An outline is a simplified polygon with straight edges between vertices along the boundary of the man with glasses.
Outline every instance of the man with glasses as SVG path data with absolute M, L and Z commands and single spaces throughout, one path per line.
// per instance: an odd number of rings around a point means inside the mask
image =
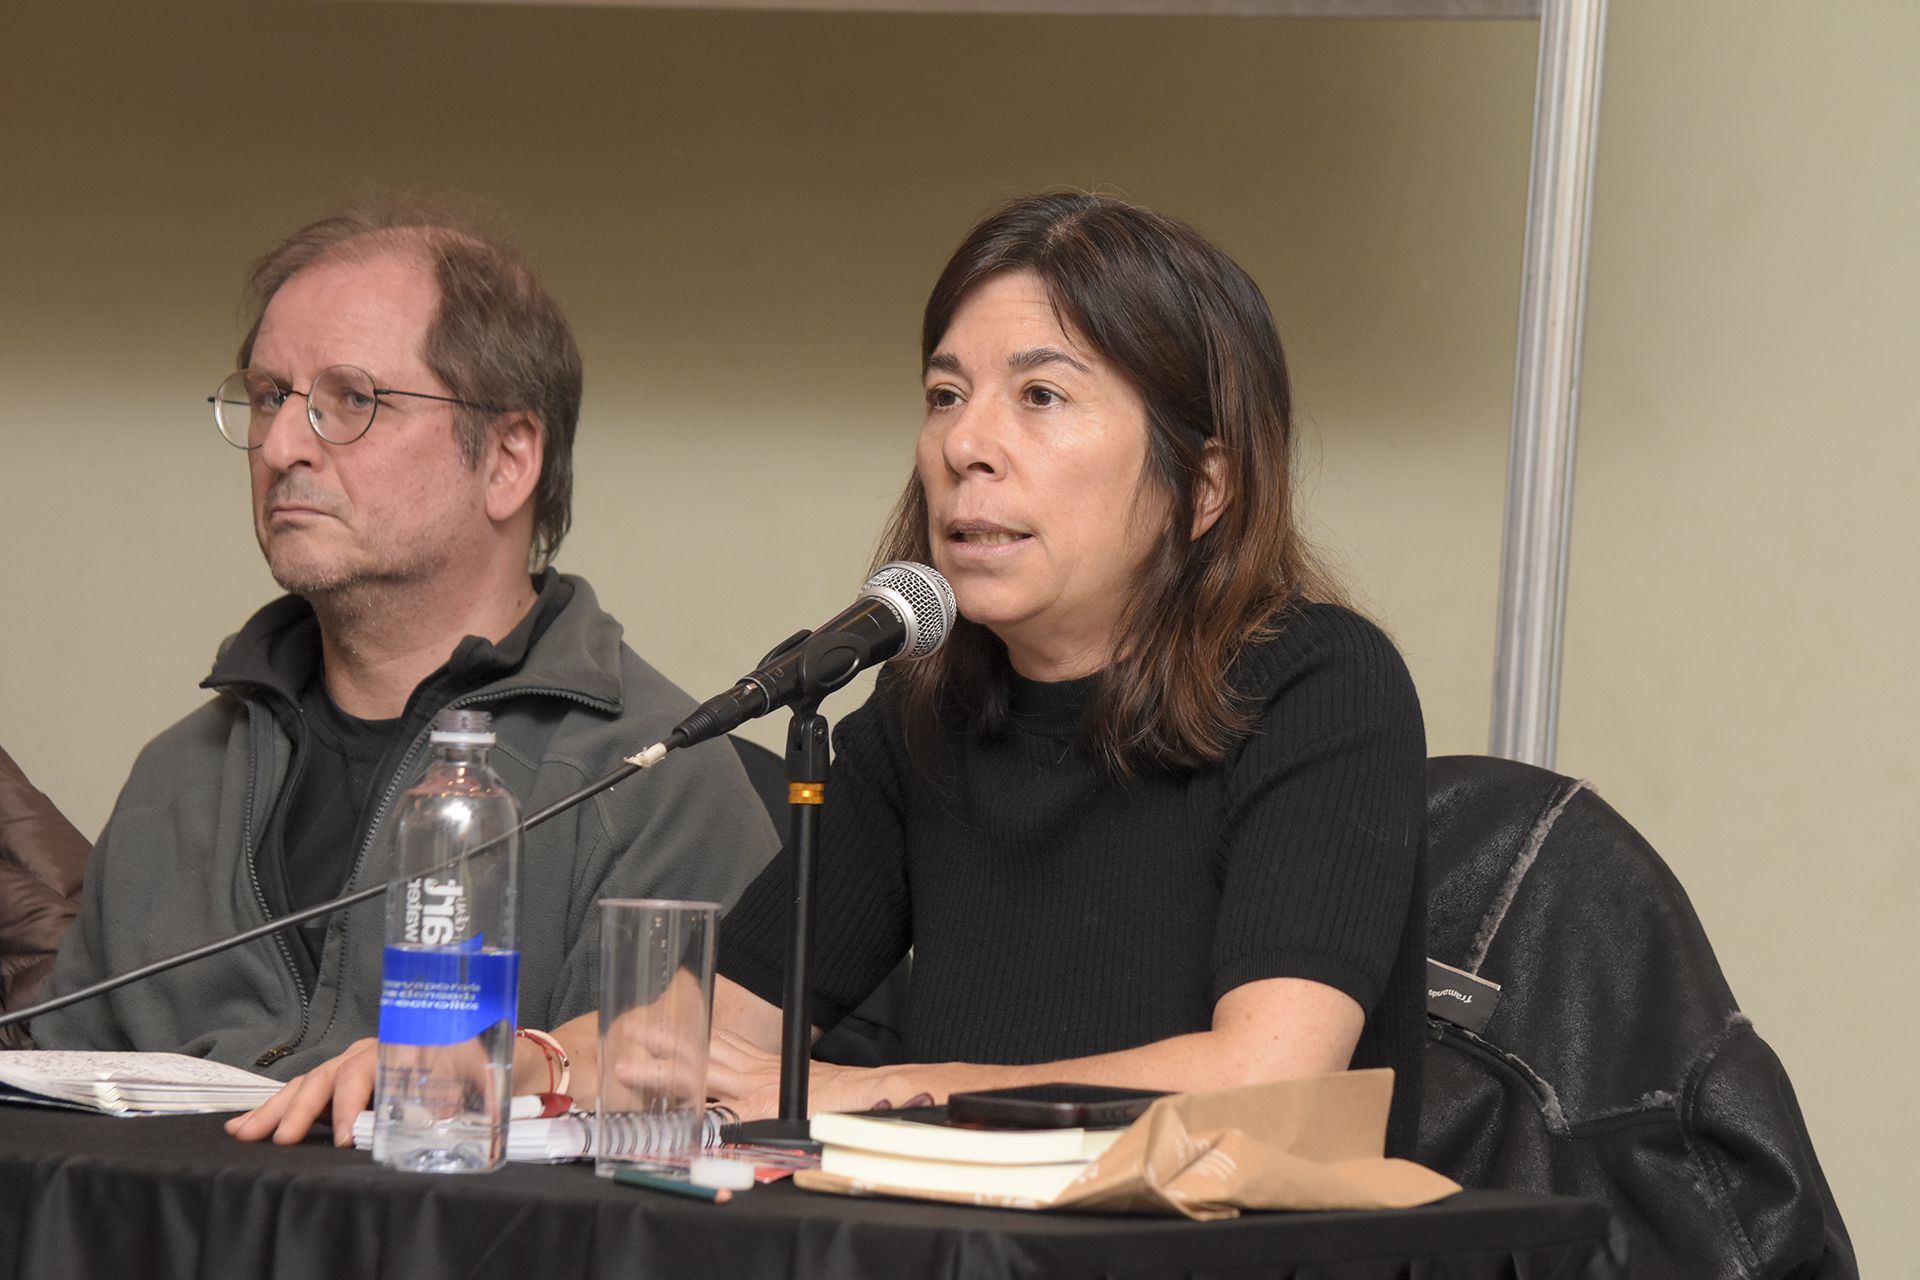
M 390 877 L 393 802 L 423 773 L 430 720 L 449 705 L 489 710 L 498 736 L 493 765 L 529 813 L 615 770 L 623 756 L 663 737 L 694 703 L 633 653 L 586 583 L 548 567 L 570 523 L 571 451 L 581 392 L 581 362 L 567 321 L 528 267 L 503 245 L 425 209 L 355 210 L 303 228 L 260 260 L 251 273 L 252 322 L 232 373 L 211 398 L 216 426 L 249 465 L 254 533 L 284 596 L 264 607 L 222 649 L 204 685 L 217 696 L 144 749 L 90 860 L 81 914 L 61 947 L 47 994 L 56 995 Z M 523 843 L 520 1022 L 548 1029 L 595 1009 L 599 897 L 652 896 L 732 901 L 776 847 L 772 828 L 728 743 L 714 741 L 529 831 Z M 288 1077 L 329 1060 L 376 1030 L 384 915 L 371 904 L 336 913 L 35 1019 L 32 1033 L 43 1048 L 179 1050 Z M 552 1045 L 521 1043 L 518 1079 L 544 1083 Z

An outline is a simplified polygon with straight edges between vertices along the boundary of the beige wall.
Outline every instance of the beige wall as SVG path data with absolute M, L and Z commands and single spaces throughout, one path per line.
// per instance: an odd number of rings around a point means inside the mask
M 247 534 L 242 461 L 212 434 L 202 399 L 232 363 L 235 291 L 243 262 L 292 225 L 362 191 L 412 184 L 476 194 L 514 225 L 575 316 L 589 364 L 577 523 L 561 566 L 592 577 L 643 653 L 694 691 L 719 689 L 780 632 L 817 620 L 849 597 L 907 463 L 917 413 L 916 310 L 943 256 L 975 216 L 1003 195 L 1054 183 L 1102 187 L 1191 218 L 1240 257 L 1268 289 L 1293 354 L 1307 423 L 1310 504 L 1328 550 L 1404 648 L 1422 690 L 1435 753 L 1484 748 L 1534 50 L 1533 24 L 758 15 L 221 2 L 187 6 L 15 6 L 0 49 L 0 384 L 6 388 L 0 485 L 0 740 L 87 830 L 98 828 L 137 745 L 195 703 L 214 644 L 273 590 Z M 1902 943 L 1913 928 L 1920 794 L 1905 728 L 1920 720 L 1920 686 L 1904 661 L 1914 633 L 1916 287 L 1915 91 L 1899 63 L 1920 39 L 1910 4 L 1614 0 L 1601 150 L 1560 765 L 1589 777 L 1662 848 L 1697 902 L 1741 1000 L 1786 1061 L 1871 1275 L 1920 1275 L 1895 1233 L 1915 1127 L 1886 1078 L 1911 1059 Z

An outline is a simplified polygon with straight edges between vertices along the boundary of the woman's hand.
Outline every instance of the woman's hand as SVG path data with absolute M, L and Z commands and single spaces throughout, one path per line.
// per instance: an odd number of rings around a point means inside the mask
M 761 1119 L 776 1116 L 779 1111 L 780 1058 L 778 1052 L 771 1052 L 717 1026 L 710 1043 L 706 1077 L 706 1092 L 710 1098 L 732 1109 L 743 1119 Z
M 779 1111 L 780 1055 L 718 1028 L 710 1045 L 707 1079 L 707 1095 L 737 1112 L 743 1120 L 775 1117 Z M 931 1094 L 908 1098 L 895 1070 L 887 1068 L 854 1068 L 819 1062 L 810 1063 L 808 1101 L 810 1114 L 840 1111 L 863 1111 L 932 1103 Z
M 723 975 L 715 978 L 712 1028 L 705 1091 L 714 1100 L 735 1110 L 742 1119 L 762 1119 L 778 1116 L 782 1015 L 779 1007 L 757 997 Z M 856 1111 L 925 1104 L 935 1101 L 924 1082 L 914 1083 L 907 1075 L 922 1068 L 898 1067 L 864 1069 L 812 1062 L 808 1089 L 810 1113 Z
M 278 1145 L 293 1145 L 305 1139 L 315 1121 L 330 1108 L 335 1146 L 351 1146 L 353 1119 L 371 1104 L 378 1043 L 373 1037 L 357 1041 L 340 1055 L 291 1080 L 261 1106 L 225 1122 L 226 1132 L 243 1141 L 256 1141 L 270 1137 Z

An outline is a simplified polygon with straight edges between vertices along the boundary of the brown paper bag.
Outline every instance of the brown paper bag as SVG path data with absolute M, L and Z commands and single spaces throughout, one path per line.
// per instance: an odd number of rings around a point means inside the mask
M 957 1194 L 869 1185 L 810 1169 L 794 1175 L 796 1183 L 808 1189 L 843 1194 L 877 1194 L 1008 1207 L 1183 1216 L 1198 1220 L 1231 1218 L 1243 1209 L 1399 1209 L 1438 1200 L 1461 1189 L 1454 1181 L 1412 1162 L 1382 1156 L 1392 1085 L 1392 1070 L 1383 1068 L 1160 1098 L 1065 1190 L 1046 1204 L 1022 1198 Z

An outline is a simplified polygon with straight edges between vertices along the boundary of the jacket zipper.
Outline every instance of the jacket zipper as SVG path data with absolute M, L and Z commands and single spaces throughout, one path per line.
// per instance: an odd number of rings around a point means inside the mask
M 253 831 L 258 772 L 258 753 L 253 739 L 257 729 L 255 716 L 261 714 L 272 715 L 271 709 L 256 711 L 253 703 L 249 702 L 249 780 L 243 822 L 243 848 L 248 851 L 246 859 L 250 885 L 264 920 L 273 918 L 259 880 L 257 861 L 259 850 L 256 846 Z M 308 1023 L 311 997 L 285 940 L 283 929 L 272 934 L 275 946 L 295 986 L 299 1001 L 299 1023 L 293 1038 L 263 1052 L 255 1060 L 255 1067 L 265 1068 L 289 1055 L 304 1037 Z

